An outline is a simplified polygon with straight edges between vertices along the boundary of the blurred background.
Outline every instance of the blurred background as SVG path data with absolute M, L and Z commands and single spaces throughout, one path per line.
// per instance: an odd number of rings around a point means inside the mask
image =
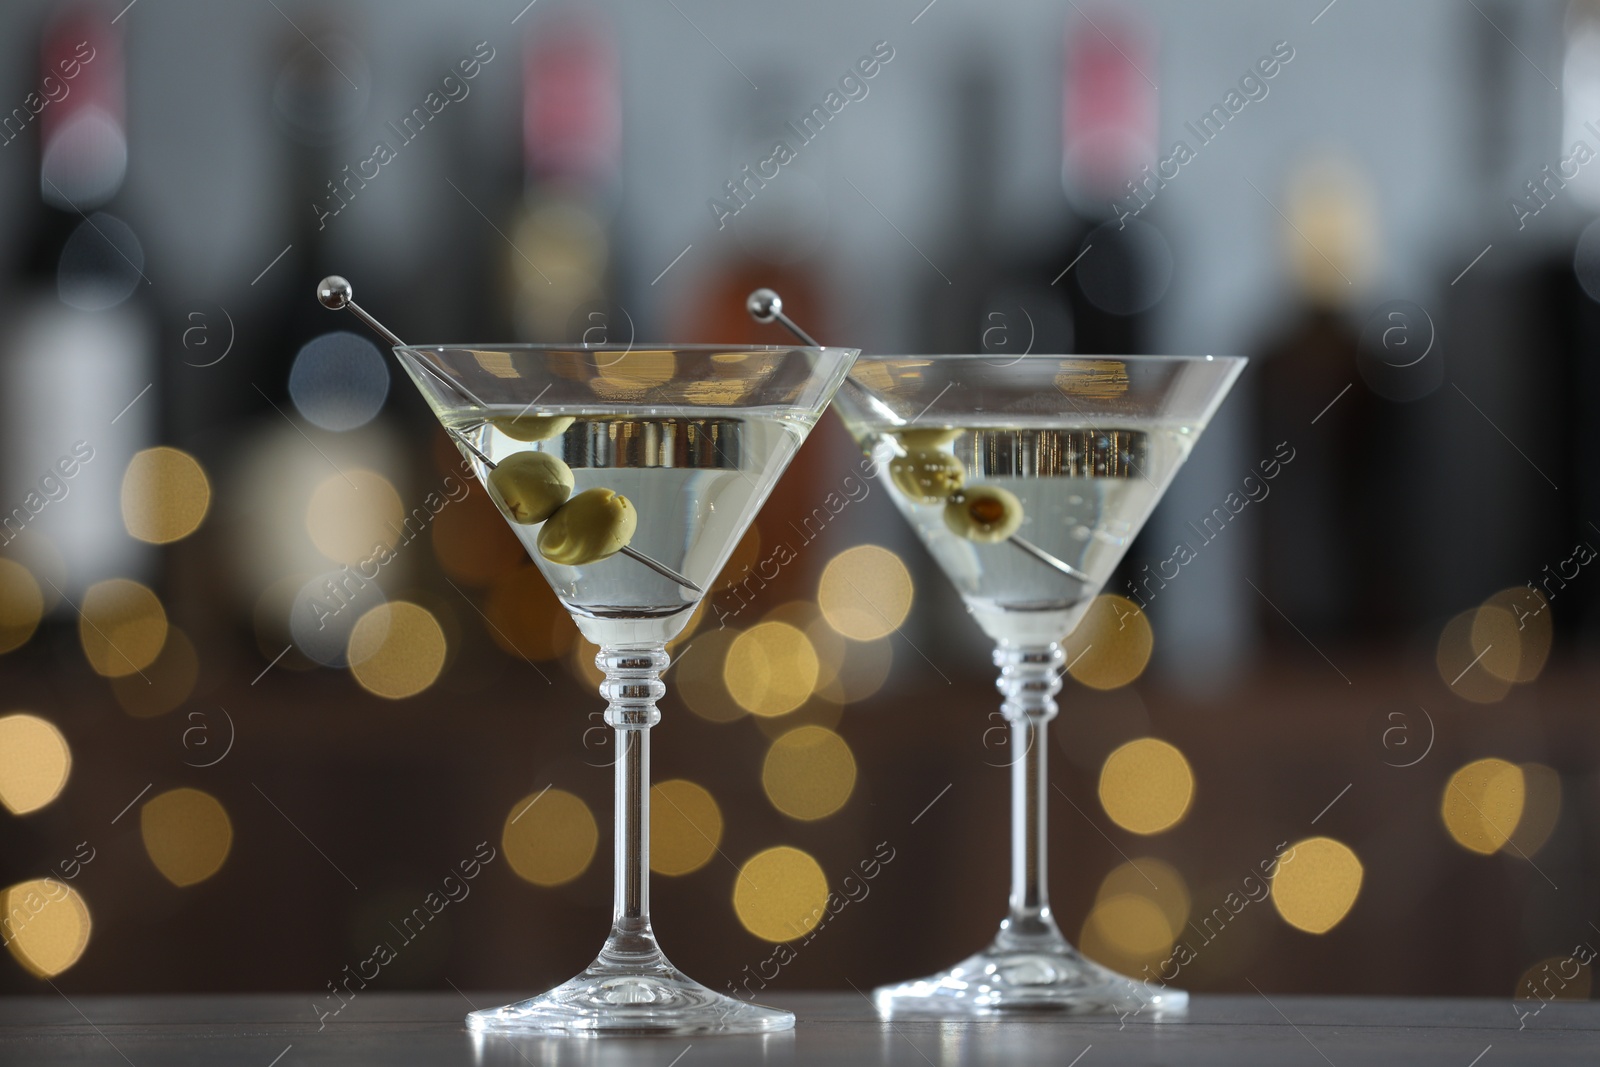
M 1063 2 L 564 3 L 560 0 L 68 4 L 14 0 L 0 9 L 0 814 L 4 991 L 332 990 L 390 944 L 376 989 L 545 988 L 590 961 L 609 921 L 610 754 L 592 655 L 410 388 L 360 326 L 315 304 L 317 279 L 345 273 L 363 304 L 409 341 L 786 341 L 744 316 L 744 294 L 766 284 L 823 340 L 883 352 L 1243 353 L 1253 360 L 1120 571 L 1077 636 L 1052 741 L 1053 901 L 1064 930 L 1097 959 L 1194 990 L 1491 995 L 1526 1013 L 1552 997 L 1588 997 L 1600 907 L 1597 669 L 1600 367 L 1600 6 L 1546 1 Z M 676 964 L 714 988 L 859 988 L 940 968 L 985 944 L 1005 910 L 1007 768 L 988 644 L 880 491 L 848 480 L 860 455 L 831 414 L 812 437 L 675 653 L 655 749 L 655 924 Z M 1303 863 L 1264 900 L 1258 874 L 1291 846 Z M 741 871 L 760 868 L 783 893 L 734 893 Z M 797 557 L 772 580 L 751 580 L 783 544 Z

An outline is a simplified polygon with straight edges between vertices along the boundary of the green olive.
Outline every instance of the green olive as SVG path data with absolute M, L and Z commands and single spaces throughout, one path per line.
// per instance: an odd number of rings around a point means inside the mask
M 960 493 L 951 497 L 944 508 L 944 521 L 951 530 L 963 538 L 982 543 L 996 543 L 1005 540 L 1017 531 L 1023 521 L 1023 508 L 1017 497 L 1007 490 L 993 486 L 980 484 L 968 487 Z
M 900 431 L 896 436 L 903 447 L 908 451 L 919 449 L 936 449 L 949 445 L 962 434 L 963 430 L 959 428 L 917 428 Z
M 964 481 L 963 465 L 951 453 L 920 447 L 890 461 L 890 472 L 893 484 L 914 502 L 927 504 L 942 503 L 961 489 Z
M 502 433 L 516 440 L 527 442 L 542 441 L 561 434 L 573 424 L 574 420 L 573 416 L 550 416 L 520 415 L 491 418 L 490 422 Z
M 567 566 L 579 566 L 608 558 L 628 545 L 637 527 L 637 512 L 626 498 L 607 488 L 592 488 L 576 495 L 555 511 L 540 530 L 537 543 L 540 553 L 551 562 Z
M 493 498 L 510 521 L 522 525 L 531 525 L 545 521 L 567 501 L 574 486 L 573 472 L 561 459 L 551 454 L 525 450 L 503 459 L 488 475 L 487 485 Z

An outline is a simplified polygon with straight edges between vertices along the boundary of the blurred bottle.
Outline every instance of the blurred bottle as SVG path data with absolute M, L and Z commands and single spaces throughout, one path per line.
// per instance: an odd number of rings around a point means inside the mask
M 1361 331 L 1354 314 L 1376 268 L 1376 228 L 1366 175 L 1352 164 L 1335 158 L 1303 159 L 1292 174 L 1284 207 L 1289 221 L 1280 231 L 1282 252 L 1294 283 L 1295 305 L 1260 353 L 1258 457 L 1284 463 L 1256 517 L 1262 539 L 1260 589 L 1272 603 L 1258 605 L 1263 631 L 1297 643 L 1302 638 L 1285 631 L 1279 612 L 1313 640 L 1348 640 L 1389 632 L 1401 621 L 1404 594 L 1397 584 L 1394 538 L 1394 413 L 1361 377 Z M 1201 521 L 1194 535 L 1206 540 L 1222 534 L 1231 516 L 1225 508 Z
M 732 111 L 720 125 L 730 131 L 724 187 L 707 191 L 733 210 L 698 270 L 686 259 L 658 283 L 684 295 L 665 317 L 670 336 L 691 342 L 788 345 L 795 341 L 782 326 L 756 324 L 747 313 L 745 299 L 755 288 L 770 287 L 782 295 L 788 315 L 825 345 L 835 339 L 834 317 L 820 261 L 831 218 L 824 192 L 833 149 L 832 132 L 805 140 L 797 133 L 812 105 L 789 70 L 770 68 L 753 72 L 761 90 L 730 93 Z M 788 599 L 814 597 L 816 580 L 829 549 L 804 547 L 826 537 L 825 546 L 840 545 L 855 505 L 833 512 L 823 503 L 859 461 L 859 451 L 837 417 L 825 414 L 779 482 L 756 521 L 750 543 L 760 542 L 755 554 L 737 553 L 724 578 L 741 584 L 715 601 L 736 613 L 737 625 L 746 627 Z M 801 562 L 778 570 L 770 582 L 759 574 L 775 572 L 769 562 L 780 543 L 787 543 Z M 787 145 L 794 155 L 770 177 L 761 177 L 762 161 L 773 159 L 776 142 Z
M 927 283 L 920 301 L 925 322 L 924 343 L 935 351 L 987 352 L 999 360 L 1038 353 L 1126 354 L 1144 350 L 1151 310 L 1165 292 L 1172 270 L 1171 254 L 1162 235 L 1142 214 L 1137 190 L 1154 190 L 1155 184 L 1142 185 L 1156 155 L 1158 96 L 1145 71 L 1156 62 L 1156 31 L 1153 24 L 1121 12 L 1099 11 L 1072 24 L 1065 36 L 1060 101 L 1063 199 L 1053 225 L 1035 220 L 1023 237 L 1007 241 L 1000 216 L 1001 112 L 994 60 L 975 49 L 963 56 L 949 85 L 951 199 L 948 236 L 935 260 L 947 276 Z
M 1476 212 L 1454 230 L 1436 262 L 1449 385 L 1441 363 L 1436 401 L 1415 406 L 1423 436 L 1420 456 L 1429 473 L 1409 520 L 1428 550 L 1416 560 L 1422 601 L 1436 619 L 1468 609 L 1499 589 L 1533 586 L 1550 599 L 1551 620 L 1565 630 L 1596 625 L 1597 586 L 1574 567 L 1573 552 L 1581 542 L 1600 547 L 1595 522 L 1600 486 L 1595 474 L 1600 445 L 1593 431 L 1600 380 L 1592 354 L 1600 335 L 1600 225 L 1583 225 L 1600 207 L 1596 163 L 1580 163 L 1600 150 L 1600 3 L 1578 0 L 1566 12 L 1560 134 L 1546 125 L 1530 129 L 1511 105 L 1528 70 L 1517 55 L 1505 56 L 1499 32 L 1481 18 L 1466 92 L 1478 151 L 1479 200 L 1507 206 L 1499 217 Z M 1487 11 L 1502 26 L 1520 10 L 1512 5 Z
M 23 106 L 7 116 L 3 135 L 8 142 L 37 132 L 39 148 L 39 206 L 26 260 L 21 264 L 4 324 L 4 353 L 0 363 L 0 549 L 35 569 L 48 605 L 58 602 L 57 589 L 75 602 L 88 585 L 110 576 L 147 578 L 154 555 L 127 533 L 120 519 L 121 482 L 129 460 L 154 437 L 160 403 L 155 355 L 157 318 L 148 301 L 144 251 L 132 227 L 105 209 L 122 187 L 130 155 L 125 113 L 125 73 L 120 33 L 100 6 L 80 6 L 53 19 L 43 33 L 39 71 Z
M 1152 76 L 1159 55 L 1157 28 L 1151 20 L 1123 10 L 1101 9 L 1073 20 L 1067 34 L 1063 62 L 1062 101 L 1062 180 L 1072 212 L 1052 244 L 1050 258 L 1035 269 L 1069 300 L 1075 332 L 1074 351 L 1086 354 L 1132 354 L 1148 350 L 1151 310 L 1166 293 L 1173 271 L 1172 255 L 1165 238 L 1146 212 L 1159 203 L 1165 180 L 1155 173 L 1158 150 L 1159 95 Z
M 1073 350 L 1072 310 L 1060 287 L 1051 287 L 1047 264 L 1039 263 L 1038 250 L 1007 244 L 1001 236 L 997 214 L 1002 153 L 1000 90 L 994 58 L 975 48 L 956 61 L 954 75 L 945 81 L 949 96 L 941 110 L 950 115 L 949 159 L 942 171 L 951 176 L 952 195 L 946 237 L 933 257 L 947 277 L 929 277 L 920 295 L 922 344 L 929 352 L 985 352 L 1001 362 L 1033 352 L 1060 353 Z
M 621 116 L 619 63 L 611 30 L 598 16 L 567 11 L 534 24 L 523 56 L 523 157 L 525 188 L 509 231 L 513 247 L 506 261 L 514 328 L 519 339 L 536 342 L 631 340 L 630 319 L 614 302 L 613 225 L 619 191 Z
M 258 310 L 239 321 L 236 349 L 213 367 L 186 374 L 186 409 L 196 432 L 216 442 L 215 465 L 235 491 L 220 499 L 220 546 L 228 565 L 207 570 L 230 581 L 236 620 L 251 626 L 264 664 L 295 646 L 277 665 L 284 669 L 341 662 L 343 637 L 362 612 L 383 599 L 379 584 L 349 577 L 384 544 L 392 544 L 402 517 L 406 473 L 421 468 L 427 442 L 386 431 L 382 409 L 398 383 L 387 349 L 350 315 L 329 313 L 313 296 L 319 278 L 344 271 L 356 211 L 371 210 L 380 189 L 396 180 L 383 172 L 375 143 L 404 154 L 407 128 L 380 127 L 372 139 L 356 136 L 369 109 L 374 75 L 356 36 L 318 18 L 306 17 L 271 44 L 275 64 L 266 97 L 276 138 L 289 227 L 263 257 Z M 380 572 L 384 583 L 396 579 L 412 557 L 406 555 Z M 337 615 L 318 626 L 313 599 Z
M 243 418 L 280 418 L 270 404 L 291 413 L 288 374 L 301 345 L 331 330 L 363 330 L 350 318 L 336 318 L 314 300 L 314 285 L 322 275 L 348 270 L 329 250 L 334 233 L 351 225 L 346 215 L 366 195 L 360 160 L 371 150 L 370 144 L 357 151 L 353 136 L 371 101 L 371 74 L 361 47 L 317 18 L 299 20 L 309 39 L 292 28 L 262 44 L 266 77 L 261 85 L 278 163 L 277 185 L 286 201 L 286 226 L 272 229 L 272 242 L 259 250 L 258 274 L 244 290 L 257 303 L 240 311 L 224 358 L 211 317 L 192 317 L 182 340 L 179 356 L 189 369 L 173 375 L 174 405 L 182 422 L 176 429 L 182 439 L 215 434 L 227 441 Z

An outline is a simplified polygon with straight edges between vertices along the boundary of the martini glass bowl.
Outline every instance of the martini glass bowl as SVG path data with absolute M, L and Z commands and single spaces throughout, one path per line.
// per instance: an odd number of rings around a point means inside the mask
M 1051 912 L 1047 886 L 1047 723 L 1055 717 L 1065 657 L 1060 643 L 1072 632 L 1134 539 L 1246 362 L 1238 357 L 1030 357 L 999 361 L 990 356 L 862 357 L 837 397 L 837 407 L 898 508 L 962 596 L 971 615 L 992 641 L 1011 748 L 1012 851 L 1009 911 L 989 947 L 937 975 L 874 990 L 874 1002 L 881 1015 L 973 1016 L 1018 1011 L 1141 1014 L 1154 1018 L 1182 1015 L 1188 1006 L 1185 992 L 1128 978 L 1086 958 L 1064 938 Z
M 582 633 L 598 646 L 606 720 L 615 732 L 614 905 L 611 932 L 595 961 L 574 979 L 529 1000 L 468 1015 L 471 1031 L 523 1034 L 655 1034 L 760 1033 L 793 1028 L 793 1014 L 718 994 L 678 972 L 659 948 L 649 916 L 649 729 L 658 722 L 666 642 L 681 631 L 847 373 L 857 351 L 838 348 L 699 346 L 519 346 L 396 346 L 405 370 L 466 457 Z

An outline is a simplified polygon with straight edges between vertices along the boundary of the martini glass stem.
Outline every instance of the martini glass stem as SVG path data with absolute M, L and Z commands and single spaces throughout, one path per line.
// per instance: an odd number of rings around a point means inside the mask
M 1049 905 L 1047 867 L 1048 833 L 1047 815 L 1048 767 L 1047 723 L 1058 713 L 1054 696 L 1060 689 L 1064 653 L 1058 643 L 1031 646 L 999 645 L 993 657 L 1001 672 L 997 685 L 1003 696 L 1002 711 L 1009 723 L 1012 748 L 1011 779 L 1012 825 L 1012 876 L 1008 916 L 1002 925 L 996 947 L 1015 948 L 1042 948 L 1063 942 Z
M 656 705 L 666 688 L 659 676 L 670 660 L 663 647 L 658 645 L 628 648 L 603 647 L 596 657 L 597 666 L 606 674 L 599 691 L 607 700 L 606 722 L 613 728 L 616 747 L 614 767 L 614 894 L 613 927 L 599 962 L 628 967 L 668 966 L 656 942 L 649 918 L 649 801 L 650 779 L 649 730 L 661 717 Z

